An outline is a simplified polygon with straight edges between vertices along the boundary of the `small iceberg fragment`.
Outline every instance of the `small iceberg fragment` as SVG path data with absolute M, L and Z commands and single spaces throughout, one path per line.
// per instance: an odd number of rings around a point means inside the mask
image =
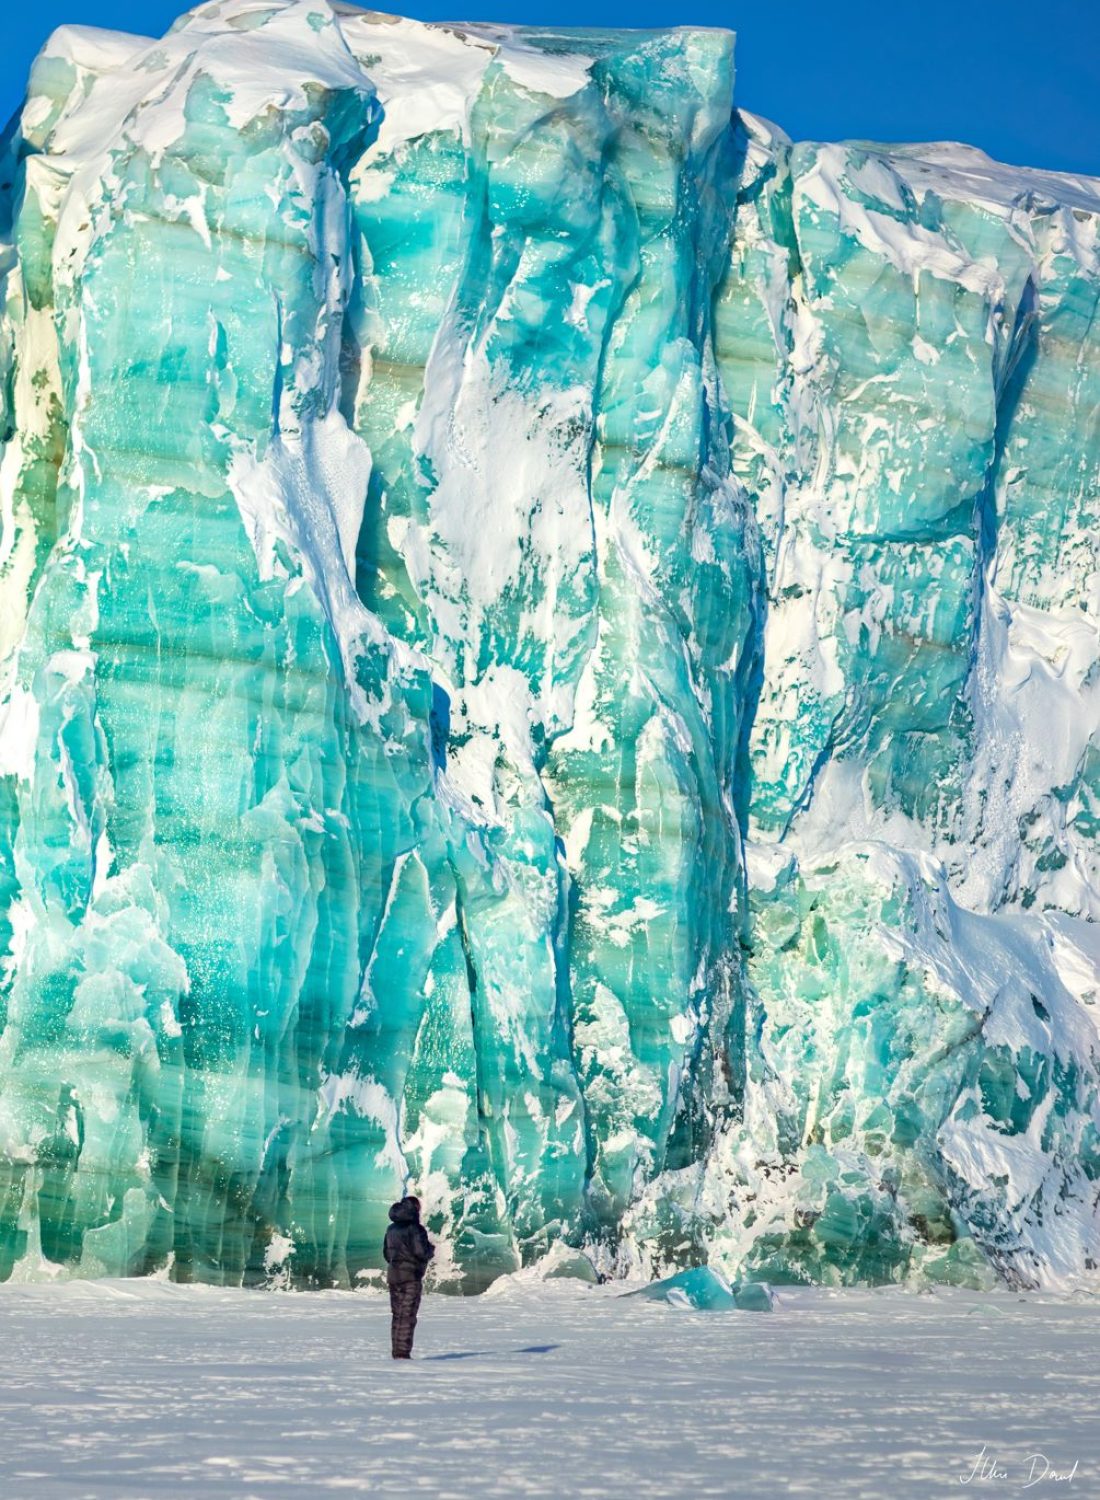
M 579 1281 L 591 1285 L 598 1284 L 600 1278 L 591 1260 L 579 1251 L 566 1255 L 560 1256 L 546 1269 L 544 1279 L 549 1280 L 566 1279 Z
M 665 1302 L 673 1306 L 704 1310 L 772 1311 L 774 1306 L 774 1296 L 765 1284 L 757 1282 L 730 1282 L 712 1267 L 704 1266 L 682 1272 L 655 1282 L 629 1295 L 642 1297 L 648 1300 Z
M 774 1295 L 766 1284 L 761 1282 L 738 1282 L 733 1284 L 732 1290 L 736 1309 L 743 1311 L 774 1311 L 775 1301 Z

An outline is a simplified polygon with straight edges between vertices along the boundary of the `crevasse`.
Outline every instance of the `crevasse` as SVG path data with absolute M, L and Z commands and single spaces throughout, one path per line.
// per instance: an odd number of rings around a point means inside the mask
M 388 1202 L 414 1183 L 441 1244 L 441 1280 L 468 1290 L 532 1261 L 582 1274 L 663 1271 L 709 1262 L 740 1279 L 1073 1282 L 1094 1272 L 1100 1229 L 1097 882 L 1100 185 L 997 165 L 967 148 L 798 145 L 733 105 L 733 36 L 698 30 L 607 33 L 426 25 L 314 0 L 212 0 L 156 41 L 66 26 L 47 42 L 6 145 L 0 520 L 0 1276 L 159 1274 L 221 1282 L 353 1285 L 377 1267 Z

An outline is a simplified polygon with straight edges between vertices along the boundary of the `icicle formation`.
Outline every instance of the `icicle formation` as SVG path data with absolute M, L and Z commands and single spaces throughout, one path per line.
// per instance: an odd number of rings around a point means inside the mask
M 0 1276 L 168 1273 L 212 1281 L 351 1285 L 378 1263 L 388 1203 L 415 1182 L 448 1280 L 469 1290 L 544 1254 L 572 1273 L 713 1264 L 751 1278 L 1055 1281 L 1087 1273 L 1098 1253 L 1097 820 L 1100 815 L 1097 520 L 1100 459 L 1100 187 L 997 166 L 963 148 L 808 148 L 733 110 L 732 35 L 716 31 L 582 33 L 423 25 L 314 0 L 213 0 L 157 41 L 62 27 L 37 61 L 4 172 L 0 528 Z

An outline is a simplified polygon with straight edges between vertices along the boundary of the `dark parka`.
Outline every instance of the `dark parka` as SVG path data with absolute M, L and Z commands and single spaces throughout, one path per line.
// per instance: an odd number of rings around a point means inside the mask
M 389 1215 L 391 1223 L 385 1234 L 383 1253 L 387 1266 L 387 1280 L 390 1285 L 422 1280 L 435 1250 L 419 1220 L 419 1210 L 414 1200 L 406 1198 L 390 1206 Z

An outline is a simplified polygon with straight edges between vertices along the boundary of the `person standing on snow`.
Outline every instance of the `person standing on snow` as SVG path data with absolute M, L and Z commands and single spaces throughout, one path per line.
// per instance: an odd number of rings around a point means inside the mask
M 386 1263 L 392 1320 L 391 1324 L 392 1354 L 393 1359 L 410 1359 L 424 1275 L 435 1249 L 420 1221 L 420 1200 L 411 1195 L 392 1205 L 389 1211 L 390 1225 L 384 1237 L 383 1254 Z

